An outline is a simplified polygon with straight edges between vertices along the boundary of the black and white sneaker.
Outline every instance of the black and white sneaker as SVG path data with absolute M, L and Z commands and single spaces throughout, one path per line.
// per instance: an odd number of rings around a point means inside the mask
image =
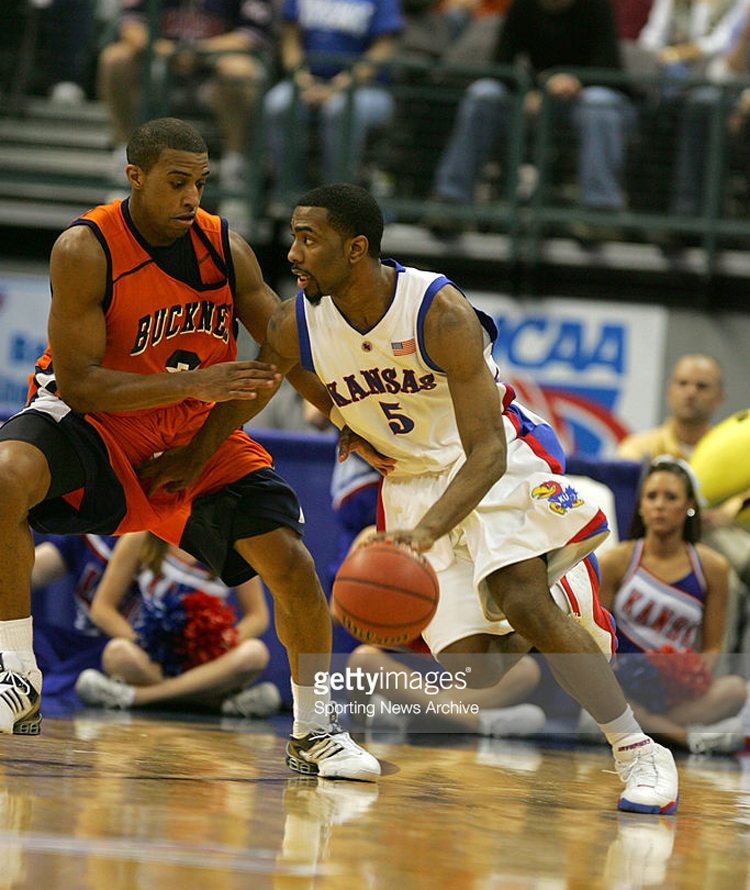
M 366 781 L 376 781 L 381 772 L 378 760 L 352 740 L 349 734 L 334 723 L 328 728 L 319 728 L 300 738 L 292 736 L 288 741 L 286 762 L 290 769 L 303 775 Z
M 39 712 L 40 696 L 38 691 L 24 673 L 24 667 L 18 655 L 14 652 L 0 652 L 0 733 L 28 735 L 38 735 L 41 731 L 41 716 Z

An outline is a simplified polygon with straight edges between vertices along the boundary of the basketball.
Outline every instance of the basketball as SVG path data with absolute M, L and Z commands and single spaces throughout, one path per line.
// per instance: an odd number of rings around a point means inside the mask
M 355 637 L 363 642 L 383 646 L 405 644 L 417 638 L 433 617 L 437 606 L 439 591 L 437 576 L 426 558 L 407 546 L 379 540 L 361 546 L 352 551 L 343 562 L 334 580 L 331 605 L 334 617 Z

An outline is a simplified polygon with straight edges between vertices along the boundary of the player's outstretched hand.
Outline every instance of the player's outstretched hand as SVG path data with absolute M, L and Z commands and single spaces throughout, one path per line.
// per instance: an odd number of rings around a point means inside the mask
M 340 433 L 338 445 L 338 461 L 343 462 L 349 454 L 355 451 L 369 464 L 383 476 L 387 476 L 396 466 L 396 460 L 380 453 L 366 440 L 351 430 L 348 426 L 344 426 Z
M 192 371 L 190 382 L 193 387 L 193 394 L 195 398 L 208 402 L 219 402 L 237 399 L 253 399 L 257 397 L 257 391 L 272 388 L 279 384 L 282 376 L 276 369 L 275 365 L 253 361 L 236 361 L 219 363 Z
M 206 461 L 198 455 L 195 449 L 189 444 L 169 450 L 157 456 L 151 458 L 136 468 L 140 478 L 145 485 L 149 496 L 162 487 L 169 492 L 174 492 L 186 488 L 198 478 Z

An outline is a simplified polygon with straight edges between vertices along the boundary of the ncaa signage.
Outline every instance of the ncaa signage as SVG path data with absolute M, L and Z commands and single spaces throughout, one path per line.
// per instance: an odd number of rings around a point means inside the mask
M 549 420 L 560 437 L 566 453 L 601 457 L 612 456 L 618 441 L 632 430 L 648 428 L 658 423 L 663 384 L 664 350 L 667 312 L 660 307 L 591 302 L 552 298 L 541 300 L 518 300 L 470 292 L 470 301 L 493 317 L 500 331 L 493 355 L 500 366 L 501 377 L 515 388 L 519 401 Z
M 28 388 L 29 376 L 33 371 L 36 359 L 42 354 L 46 346 L 48 312 L 50 304 L 49 285 L 46 278 L 41 275 L 1 273 L 0 278 L 0 421 L 21 409 L 25 402 Z

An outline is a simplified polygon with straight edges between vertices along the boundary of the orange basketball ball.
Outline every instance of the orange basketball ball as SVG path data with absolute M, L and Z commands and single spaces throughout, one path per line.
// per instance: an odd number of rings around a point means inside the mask
M 420 554 L 408 546 L 377 540 L 357 548 L 349 554 L 340 567 L 333 584 L 331 607 L 334 617 L 357 639 L 374 645 L 389 646 L 404 644 L 417 638 L 433 617 L 437 606 L 439 591 L 437 576 L 428 561 Z

